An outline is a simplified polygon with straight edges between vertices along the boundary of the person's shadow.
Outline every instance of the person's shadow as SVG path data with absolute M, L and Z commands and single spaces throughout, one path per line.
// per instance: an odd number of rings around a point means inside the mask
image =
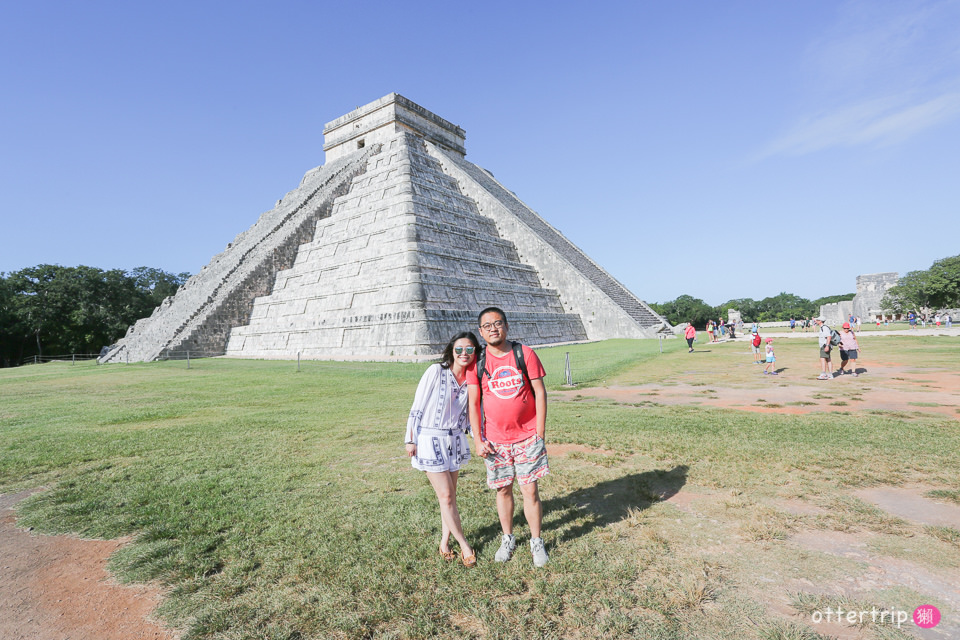
M 644 510 L 656 502 L 666 500 L 679 492 L 687 480 L 688 465 L 679 465 L 670 470 L 661 469 L 628 475 L 603 482 L 543 501 L 544 529 L 560 533 L 552 538 L 554 544 L 575 539 L 590 532 L 599 527 L 604 527 L 627 518 L 630 514 Z M 478 532 L 483 547 L 487 541 L 497 544 L 502 533 L 498 524 L 491 524 Z M 515 490 L 516 509 L 514 522 L 518 525 L 524 523 L 522 511 L 522 496 Z

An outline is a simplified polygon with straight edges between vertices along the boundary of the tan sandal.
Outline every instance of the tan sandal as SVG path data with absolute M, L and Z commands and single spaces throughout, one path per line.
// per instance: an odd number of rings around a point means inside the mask
M 470 568 L 476 566 L 477 561 L 475 553 L 469 556 L 461 555 L 461 561 L 464 567 Z
M 449 561 L 456 559 L 457 555 L 453 550 L 445 552 L 438 549 L 440 555 L 444 560 Z

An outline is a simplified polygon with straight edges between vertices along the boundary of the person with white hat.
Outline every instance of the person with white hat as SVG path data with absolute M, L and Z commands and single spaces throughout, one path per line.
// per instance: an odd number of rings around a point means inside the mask
M 826 323 L 825 317 L 821 315 L 814 320 L 819 329 L 818 337 L 820 357 L 820 362 L 821 372 L 817 379 L 820 380 L 827 380 L 832 378 L 831 345 L 831 340 L 832 332 L 830 328 Z

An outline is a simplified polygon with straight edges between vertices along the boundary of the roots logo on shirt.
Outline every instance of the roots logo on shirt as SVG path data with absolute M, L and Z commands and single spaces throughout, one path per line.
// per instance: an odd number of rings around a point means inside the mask
M 488 382 L 488 388 L 498 397 L 502 399 L 508 399 L 516 397 L 518 395 L 523 384 L 523 378 L 521 373 L 514 367 L 508 365 L 499 367 L 492 373 Z

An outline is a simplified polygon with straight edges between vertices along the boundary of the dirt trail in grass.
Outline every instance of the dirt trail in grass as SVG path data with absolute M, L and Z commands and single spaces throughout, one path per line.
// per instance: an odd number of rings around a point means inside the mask
M 60 638 L 75 640 L 175 640 L 177 635 L 147 619 L 160 600 L 160 591 L 150 587 L 120 585 L 109 575 L 106 566 L 108 557 L 125 543 L 121 540 L 84 540 L 67 536 L 38 536 L 16 526 L 13 507 L 29 493 L 0 495 L 0 612 L 0 638 L 7 640 L 49 640 Z
M 808 371 L 803 374 L 788 370 L 775 377 L 763 374 L 760 366 L 756 366 L 756 380 L 744 385 L 741 378 L 727 386 L 721 379 L 708 384 L 676 382 L 590 388 L 579 391 L 551 391 L 551 400 L 567 400 L 587 398 L 608 399 L 623 403 L 661 405 L 697 405 L 764 413 L 797 414 L 854 409 L 876 411 L 910 413 L 916 412 L 941 415 L 960 420 L 960 375 L 955 372 L 932 370 L 927 371 L 892 363 L 873 363 L 869 371 L 856 377 L 846 374 L 830 380 L 818 381 Z

